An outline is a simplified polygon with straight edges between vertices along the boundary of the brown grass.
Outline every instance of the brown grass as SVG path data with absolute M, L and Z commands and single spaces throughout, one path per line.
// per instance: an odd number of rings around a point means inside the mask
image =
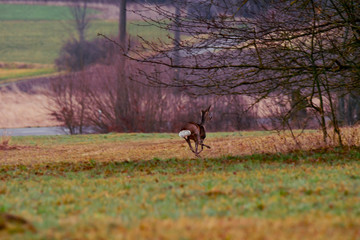
M 16 128 L 23 127 L 46 126 L 56 126 L 60 123 L 52 119 L 51 119 L 47 108 L 49 104 L 48 98 L 43 94 L 31 94 L 25 93 L 18 91 L 10 91 L 0 90 L 0 128 Z
M 58 239 L 64 239 L 70 237 L 73 239 L 106 239 L 110 232 L 118 239 L 125 239 L 129 240 L 142 239 L 249 239 L 258 240 L 275 239 L 279 240 L 316 239 L 332 240 L 339 239 L 358 239 L 360 235 L 359 229 L 360 225 L 359 219 L 354 219 L 343 217 L 331 217 L 319 215 L 305 216 L 302 218 L 288 217 L 283 219 L 279 219 L 237 218 L 214 218 L 210 217 L 198 219 L 190 218 L 181 218 L 177 220 L 167 219 L 163 220 L 155 219 L 145 219 L 133 225 L 129 228 L 116 222 L 98 221 L 86 223 L 74 232 L 62 232 Z M 78 219 L 74 218 L 62 223 L 67 226 L 73 222 L 78 222 Z M 51 229 L 46 235 L 51 238 L 53 235 Z M 86 231 L 87 235 L 83 236 Z
M 27 164 L 57 162 L 72 162 L 87 161 L 91 160 L 104 162 L 109 161 L 125 161 L 148 160 L 155 158 L 165 159 L 172 158 L 182 159 L 195 157 L 184 140 L 175 135 L 169 139 L 138 139 L 131 140 L 131 134 L 128 141 L 102 141 L 100 136 L 97 140 L 96 135 L 88 137 L 95 140 L 72 143 L 51 143 L 44 145 L 44 139 L 41 143 L 34 146 L 18 145 L 19 149 L 16 151 L 0 152 L 0 164 Z M 206 144 L 210 145 L 212 149 L 206 149 L 201 153 L 201 157 L 206 158 L 213 158 L 226 156 L 247 155 L 259 153 L 264 154 L 294 152 L 292 151 L 330 148 L 336 146 L 337 142 L 329 139 L 330 145 L 324 146 L 320 132 L 305 132 L 298 139 L 301 150 L 288 133 L 280 134 L 273 133 L 269 135 L 260 137 L 246 136 L 209 137 L 205 140 Z M 348 146 L 360 146 L 360 127 L 343 129 L 344 135 L 344 143 Z M 121 136 L 124 134 L 116 134 L 115 136 Z M 29 137 L 27 141 L 32 141 Z
M 0 150 L 8 150 L 17 148 L 13 146 L 10 146 L 10 143 L 9 145 L 11 138 L 12 137 L 5 135 L 4 135 L 0 137 Z

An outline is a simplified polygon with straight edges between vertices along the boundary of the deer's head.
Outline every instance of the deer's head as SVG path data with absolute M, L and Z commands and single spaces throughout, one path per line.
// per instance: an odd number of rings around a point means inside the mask
M 210 112 L 211 104 L 207 109 L 203 110 L 201 110 L 202 122 L 202 123 L 206 123 L 205 122 L 212 119 L 212 113 Z

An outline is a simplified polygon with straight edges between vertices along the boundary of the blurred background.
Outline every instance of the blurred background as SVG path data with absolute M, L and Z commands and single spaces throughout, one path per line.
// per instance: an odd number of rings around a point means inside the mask
M 48 127 L 63 126 L 67 133 L 75 134 L 89 132 L 176 132 L 186 120 L 200 122 L 200 110 L 212 105 L 214 119 L 206 127 L 211 131 L 225 131 L 267 129 L 336 127 L 356 124 L 360 117 L 360 101 L 358 87 L 359 63 L 354 57 L 358 52 L 358 39 L 356 27 L 345 27 L 329 17 L 341 16 L 342 10 L 349 18 L 360 15 L 355 1 L 346 2 L 336 1 L 337 5 L 322 1 L 293 1 L 290 6 L 286 1 L 257 0 L 181 1 L 131 1 L 117 0 L 57 1 L 53 0 L 23 1 L 0 1 L 0 129 L 8 129 L 30 127 Z M 340 45 L 345 46 L 346 52 L 338 51 Z M 322 66 L 326 62 L 331 62 L 331 66 Z M 298 44 L 289 50 L 290 44 Z M 283 38 L 274 40 L 275 35 Z M 309 31 L 316 28 L 322 31 Z M 288 8 L 288 15 L 283 15 Z

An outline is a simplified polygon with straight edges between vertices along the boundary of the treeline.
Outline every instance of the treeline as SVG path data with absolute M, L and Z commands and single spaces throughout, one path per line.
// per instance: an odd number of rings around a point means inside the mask
M 71 41 L 65 44 L 56 63 L 60 69 L 67 70 L 67 74 L 59 76 L 51 81 L 49 96 L 52 102 L 51 115 L 69 129 L 70 133 L 74 134 L 83 133 L 85 128 L 90 126 L 98 132 L 177 132 L 186 121 L 200 122 L 200 111 L 212 105 L 213 120 L 207 124 L 207 129 L 211 131 L 225 131 L 271 129 L 283 129 L 289 126 L 293 128 L 318 128 L 321 124 L 316 112 L 305 110 L 299 102 L 299 94 L 294 91 L 290 97 L 286 98 L 281 97 L 270 100 L 263 99 L 258 106 L 253 106 L 254 98 L 247 96 L 235 94 L 225 94 L 217 95 L 207 94 L 200 96 L 190 92 L 195 90 L 197 86 L 170 86 L 164 87 L 152 85 L 150 81 L 162 81 L 170 83 L 177 70 L 163 66 L 124 59 L 113 52 L 118 52 L 118 47 L 105 39 L 101 40 L 96 40 L 83 42 Z M 357 114 L 360 106 L 355 95 L 350 98 L 344 96 L 338 105 L 340 116 L 344 125 L 353 125 L 357 120 Z M 179 77 L 188 78 L 183 70 Z M 149 79 L 147 74 L 152 74 L 155 79 Z M 289 114 L 289 108 L 297 109 Z M 123 73 L 121 69 L 126 69 Z M 198 89 L 199 94 L 202 89 Z
M 49 93 L 49 97 L 52 101 L 51 115 L 66 126 L 72 134 L 82 133 L 85 127 L 92 126 L 97 132 L 177 132 L 186 121 L 200 122 L 200 111 L 212 104 L 213 114 L 213 120 L 208 124 L 207 129 L 215 131 L 229 131 L 259 128 L 256 111 L 247 111 L 249 107 L 249 100 L 242 96 L 193 96 L 187 95 L 185 89 L 179 88 L 166 88 L 152 87 L 148 85 L 142 73 L 146 72 L 159 73 L 158 78 L 170 80 L 174 73 L 171 69 L 159 68 L 151 64 L 142 63 L 124 58 L 113 52 L 118 52 L 118 47 L 107 40 L 97 40 L 90 41 L 70 41 L 64 45 L 56 62 L 58 68 L 65 70 L 69 73 L 52 80 Z M 91 62 L 88 56 L 93 56 Z
M 182 89 L 157 88 L 146 86 L 136 71 L 140 68 L 144 71 L 159 71 L 153 66 L 130 61 L 126 61 L 126 77 L 121 79 L 119 65 L 123 63 L 120 57 L 116 56 L 111 59 L 111 64 L 96 64 L 83 70 L 64 75 L 53 81 L 50 88 L 49 96 L 52 101 L 51 115 L 66 126 L 72 134 L 82 133 L 85 127 L 92 126 L 98 132 L 177 132 L 186 121 L 200 122 L 200 111 L 212 104 L 213 118 L 206 128 L 211 131 L 229 131 L 251 129 L 258 129 L 257 116 L 253 111 L 246 111 L 248 107 L 248 101 L 243 96 L 227 96 L 217 97 L 211 96 L 193 97 L 183 94 Z M 120 89 L 116 88 L 118 80 L 122 81 Z M 163 74 L 159 77 L 169 77 Z M 116 116 L 119 111 L 120 116 Z
M 148 21 L 167 30 L 175 32 L 173 40 L 176 45 L 175 50 L 164 44 L 157 42 L 144 42 L 142 49 L 135 50 L 127 55 L 141 61 L 182 71 L 170 81 L 157 77 L 158 73 L 146 75 L 148 82 L 163 87 L 182 87 L 190 93 L 200 95 L 239 95 L 254 97 L 254 105 L 265 103 L 269 106 L 269 116 L 276 116 L 289 129 L 308 126 L 308 119 L 311 120 L 311 115 L 319 120 L 323 136 L 323 140 L 326 144 L 329 137 L 337 138 L 338 144 L 342 145 L 342 136 L 340 127 L 360 122 L 360 54 L 360 31 L 359 27 L 360 7 L 358 0 L 317 0 L 311 1 L 305 0 L 247 1 L 227 0 L 211 1 L 210 8 L 218 11 L 217 17 L 212 17 L 194 10 L 191 17 L 184 7 L 184 1 L 173 1 L 177 11 L 170 13 L 167 9 L 159 7 L 151 10 L 156 14 L 156 18 L 147 17 Z M 268 8 L 254 17 L 238 17 L 241 7 L 256 2 L 263 9 Z M 150 48 L 158 54 L 151 59 L 138 53 Z M 191 35 L 191 40 L 181 41 L 180 35 Z M 198 2 L 203 8 L 207 8 L 210 1 Z M 168 24 L 164 25 L 164 19 L 168 19 Z M 246 5 L 239 5 L 242 1 Z M 294 121 L 299 123 L 294 126 Z
M 236 130 L 266 127 L 287 128 L 313 128 L 321 126 L 325 144 L 330 135 L 329 126 L 341 145 L 340 127 L 360 122 L 359 65 L 359 21 L 360 9 L 356 2 L 338 0 L 334 2 L 297 0 L 286 6 L 287 1 L 245 1 L 244 8 L 239 8 L 240 0 L 211 1 L 211 4 L 204 0 L 190 14 L 183 1 L 173 2 L 178 11 L 171 12 L 166 8 L 148 8 L 161 18 L 145 18 L 151 23 L 168 31 L 175 32 L 173 42 L 177 45 L 175 49 L 159 41 L 130 44 L 134 47 L 126 59 L 110 53 L 119 52 L 120 48 L 110 41 L 104 43 L 118 49 L 105 50 L 98 44 L 80 40 L 65 45 L 57 62 L 58 66 L 70 67 L 72 72 L 53 83 L 51 90 L 53 103 L 52 115 L 67 126 L 72 133 L 81 133 L 84 126 L 95 126 L 101 132 L 117 131 L 130 132 L 178 131 L 183 121 L 198 121 L 200 110 L 213 104 L 214 120 L 209 126 L 210 130 Z M 251 13 L 267 9 L 256 17 L 238 18 L 239 9 Z M 192 36 L 192 41 L 181 41 L 176 35 Z M 214 19 L 201 9 L 209 9 L 218 14 Z M 79 26 L 84 23 L 79 19 Z

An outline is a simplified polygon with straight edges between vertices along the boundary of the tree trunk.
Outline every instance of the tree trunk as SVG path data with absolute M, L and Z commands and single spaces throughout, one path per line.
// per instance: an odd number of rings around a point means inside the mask
M 116 94 L 115 113 L 116 123 L 116 127 L 118 130 L 124 127 L 121 120 L 121 114 L 122 116 L 121 110 L 122 92 L 122 88 L 126 79 L 125 64 L 126 59 L 125 59 L 124 55 L 126 47 L 126 0 L 119 0 L 119 41 L 121 49 L 120 50 L 120 63 L 118 71 L 117 82 L 116 87 L 117 91 Z M 127 130 L 126 128 L 125 131 Z

